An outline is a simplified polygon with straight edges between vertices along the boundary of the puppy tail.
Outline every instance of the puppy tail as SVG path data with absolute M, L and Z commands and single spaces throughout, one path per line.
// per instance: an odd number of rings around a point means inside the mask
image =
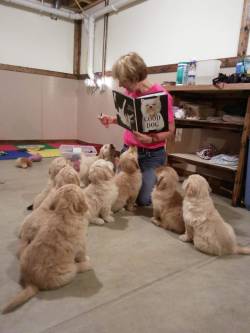
M 37 294 L 39 290 L 36 286 L 32 285 L 28 285 L 13 298 L 2 310 L 2 314 L 4 314 L 12 311 L 17 307 L 21 305 Z
M 236 254 L 250 254 L 250 247 L 246 247 L 238 246 L 236 248 Z

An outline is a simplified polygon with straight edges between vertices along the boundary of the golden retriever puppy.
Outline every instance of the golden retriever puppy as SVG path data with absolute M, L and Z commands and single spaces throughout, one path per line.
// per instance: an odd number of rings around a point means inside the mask
M 43 224 L 35 238 L 24 250 L 20 258 L 21 280 L 24 289 L 20 292 L 6 305 L 2 311 L 4 313 L 11 311 L 31 298 L 41 290 L 47 290 L 60 287 L 71 282 L 77 273 L 91 269 L 89 259 L 86 255 L 86 240 L 88 221 L 85 217 L 88 209 L 84 194 L 78 185 L 68 184 L 57 190 L 55 195 L 51 201 L 49 209 L 53 212 L 47 223 Z
M 112 207 L 112 211 L 116 212 L 120 210 L 125 207 L 127 210 L 131 211 L 135 210 L 135 202 L 141 187 L 142 181 L 142 176 L 140 168 L 138 162 L 138 155 L 136 147 L 131 147 L 121 155 L 119 162 L 118 167 L 120 171 L 115 176 L 115 182 L 118 188 L 119 193 L 117 199 Z
M 116 200 L 118 195 L 118 189 L 115 183 L 114 178 L 113 164 L 111 162 L 100 159 L 92 164 L 89 171 L 89 176 L 90 184 L 83 190 L 85 194 L 87 203 L 89 208 L 89 222 L 94 224 L 98 224 L 100 225 L 106 222 L 113 222 L 114 220 L 112 213 L 111 208 L 113 204 Z
M 216 255 L 218 256 L 232 254 L 250 254 L 250 248 L 237 246 L 236 237 L 233 228 L 227 223 L 223 219 L 214 206 L 213 202 L 209 194 L 210 188 L 205 178 L 197 174 L 195 174 L 188 177 L 183 184 L 184 193 L 183 208 L 183 215 L 186 228 L 185 234 L 181 235 L 180 239 L 185 242 L 189 241 L 193 241 L 195 247 L 202 252 L 212 255 Z
M 179 179 L 178 175 L 174 169 L 167 166 L 163 166 L 156 169 L 156 174 L 157 182 L 152 192 L 153 217 L 152 217 L 151 221 L 158 226 L 181 234 L 185 231 L 185 227 L 182 214 L 182 202 L 183 200 L 181 194 L 177 190 L 177 186 Z
M 85 187 L 89 184 L 89 170 L 91 166 L 96 160 L 101 159 L 114 163 L 115 159 L 115 155 L 116 153 L 115 148 L 113 144 L 104 144 L 101 148 L 98 155 L 96 156 L 85 156 L 83 153 L 81 156 L 80 169 L 79 176 L 80 174 L 80 179 L 84 188 Z
M 56 190 L 64 185 L 69 184 L 74 184 L 80 187 L 80 180 L 77 172 L 73 168 L 68 165 L 61 169 L 55 177 L 54 184 L 55 186 L 51 188 L 51 190 L 47 196 L 43 201 L 40 206 L 29 214 L 24 220 L 22 224 L 20 229 L 19 236 L 21 241 L 20 244 L 20 248 L 18 252 L 18 258 L 23 250 L 34 238 L 42 225 L 48 221 L 50 217 L 53 212 L 50 208 L 51 201 L 54 200 L 54 196 L 56 192 Z
M 49 170 L 49 179 L 47 184 L 43 190 L 36 196 L 33 202 L 33 209 L 35 209 L 39 207 L 42 202 L 47 196 L 51 190 L 53 188 L 54 184 L 55 177 L 62 168 L 69 164 L 69 163 L 66 159 L 62 157 L 54 158 L 50 165 Z

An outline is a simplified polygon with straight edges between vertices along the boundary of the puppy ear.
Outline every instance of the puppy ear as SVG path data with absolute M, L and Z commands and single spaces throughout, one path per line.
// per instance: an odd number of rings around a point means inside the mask
M 114 178 L 114 172 L 113 168 L 111 169 L 107 167 L 108 168 L 106 168 L 103 170 L 104 174 L 104 180 L 110 180 L 113 176 Z
M 156 168 L 155 171 L 156 175 L 158 176 L 165 168 L 165 166 L 160 166 Z
M 195 196 L 197 193 L 197 186 L 191 182 L 187 179 L 185 182 L 184 180 L 183 186 L 183 190 L 184 188 L 185 195 L 190 196 Z
M 59 200 L 58 195 L 56 195 L 56 192 L 51 199 L 49 206 L 49 210 L 53 210 L 52 211 L 56 210 L 57 206 L 58 206 Z
M 52 196 L 50 200 L 49 207 L 49 209 L 54 211 L 55 210 L 63 209 L 63 208 L 67 207 L 67 202 L 65 198 L 65 192 L 64 185 L 62 188 L 56 189 Z
M 156 187 L 158 190 L 162 190 L 161 191 L 166 189 L 167 187 L 166 181 L 165 183 L 164 181 L 164 177 L 159 177 L 157 180 Z
M 104 151 L 104 144 L 100 149 L 100 150 L 98 155 L 99 159 L 104 159 L 105 158 Z
M 131 174 L 135 172 L 135 171 L 139 169 L 139 166 L 137 161 L 133 159 L 125 159 L 121 162 L 120 166 L 121 165 L 122 170 L 123 170 L 128 173 Z
M 114 162 L 115 169 L 117 169 L 119 166 L 120 162 L 120 158 L 119 157 L 115 157 Z
M 81 197 L 79 197 L 75 199 L 72 203 L 73 208 L 75 212 L 79 213 L 86 212 L 88 210 L 88 206 L 86 202 L 85 198 Z

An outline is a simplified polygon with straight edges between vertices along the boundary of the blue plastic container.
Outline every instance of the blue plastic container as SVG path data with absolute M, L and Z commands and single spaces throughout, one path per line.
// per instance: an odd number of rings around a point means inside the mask
M 245 196 L 244 200 L 246 208 L 249 210 L 250 210 L 250 136 L 249 139 L 248 151 L 247 166 L 246 176 L 245 191 Z

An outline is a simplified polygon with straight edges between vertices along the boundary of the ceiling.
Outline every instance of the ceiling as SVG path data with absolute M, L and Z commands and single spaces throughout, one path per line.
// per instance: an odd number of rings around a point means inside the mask
M 54 7 L 59 9 L 60 8 L 64 8 L 69 9 L 78 13 L 82 12 L 82 10 L 85 10 L 93 6 L 93 4 L 97 4 L 102 2 L 104 0 L 43 0 L 48 3 L 54 4 Z

